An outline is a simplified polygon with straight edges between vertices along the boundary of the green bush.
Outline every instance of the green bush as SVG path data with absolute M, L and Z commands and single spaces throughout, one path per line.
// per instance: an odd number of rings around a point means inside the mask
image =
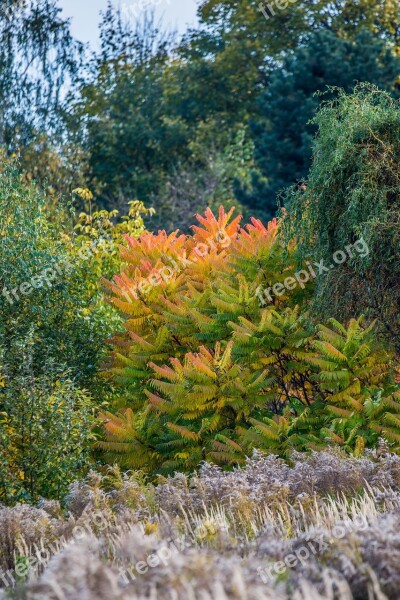
M 19 501 L 35 502 L 40 497 L 60 499 L 67 492 L 69 484 L 86 473 L 90 463 L 91 442 L 94 437 L 92 431 L 95 423 L 93 402 L 86 392 L 79 390 L 66 374 L 58 373 L 51 365 L 47 365 L 48 375 L 37 377 L 32 375 L 28 344 L 23 350 L 26 363 L 21 373 L 1 392 L 0 428 L 0 502 L 4 504 L 14 504 Z
M 137 235 L 143 228 L 142 214 L 146 212 L 141 203 L 132 203 L 127 217 L 116 224 L 117 213 L 98 212 L 80 215 L 76 226 L 74 213 L 57 208 L 49 219 L 45 195 L 33 185 L 26 184 L 20 174 L 16 163 L 4 162 L 0 170 L 0 210 L 2 217 L 0 228 L 0 261 L 2 268 L 0 279 L 0 502 L 11 502 L 19 499 L 34 500 L 39 495 L 60 498 L 70 481 L 79 476 L 87 465 L 94 413 L 111 392 L 98 373 L 101 360 L 106 356 L 106 339 L 120 324 L 120 318 L 114 309 L 104 301 L 100 279 L 118 269 L 120 264 L 118 248 L 124 234 Z M 91 194 L 86 189 L 76 192 L 90 200 Z
M 336 100 L 324 104 L 315 119 L 319 131 L 314 144 L 313 161 L 307 183 L 300 189 L 291 189 L 286 198 L 285 230 L 288 243 L 296 240 L 300 257 L 310 256 L 329 265 L 335 252 L 344 250 L 347 246 L 362 238 L 369 250 L 367 258 L 354 257 L 316 281 L 315 307 L 321 315 L 334 316 L 342 320 L 365 313 L 368 317 L 378 319 L 399 350 L 400 263 L 398 259 L 400 252 L 400 105 L 387 94 L 371 85 L 363 84 L 356 87 L 353 94 L 347 95 L 340 90 Z

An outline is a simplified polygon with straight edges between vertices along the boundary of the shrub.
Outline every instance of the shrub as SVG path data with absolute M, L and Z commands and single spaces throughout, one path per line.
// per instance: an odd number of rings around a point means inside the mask
M 285 228 L 287 243 L 296 240 L 300 257 L 309 256 L 331 262 L 332 255 L 362 237 L 369 250 L 368 256 L 362 262 L 354 258 L 317 281 L 316 289 L 315 308 L 321 316 L 334 316 L 341 320 L 362 314 L 378 319 L 398 348 L 399 318 L 399 285 L 400 277 L 398 256 L 400 249 L 399 209 L 400 205 L 400 117 L 399 102 L 370 84 L 361 84 L 356 87 L 353 94 L 347 95 L 340 90 L 336 100 L 324 104 L 315 119 L 319 129 L 314 145 L 312 166 L 305 186 L 289 192 L 286 198 Z
M 74 229 L 74 212 L 55 208 L 49 219 L 45 194 L 34 186 L 26 183 L 19 172 L 17 163 L 4 161 L 0 169 L 0 211 L 2 215 L 0 254 L 1 265 L 0 312 L 0 502 L 14 502 L 19 499 L 34 500 L 39 494 L 57 498 L 73 478 L 78 476 L 88 465 L 93 414 L 109 393 L 98 373 L 99 364 L 106 353 L 105 339 L 120 325 L 120 318 L 114 309 L 105 302 L 99 281 L 101 275 L 109 275 L 120 267 L 118 248 L 124 234 L 136 235 L 143 230 L 142 215 L 147 212 L 139 201 L 132 203 L 127 217 L 116 223 L 117 212 L 111 213 L 104 211 L 80 215 L 78 223 Z M 91 201 L 91 193 L 82 189 L 75 192 Z M 96 404 L 89 396 L 89 391 L 96 399 Z
M 294 273 L 293 249 L 286 252 L 280 242 L 278 222 L 274 221 L 265 227 L 255 219 L 242 230 L 239 217 L 231 221 L 232 210 L 227 215 L 222 208 L 217 219 L 209 209 L 191 236 L 164 233 L 144 234 L 138 239 L 127 238 L 129 247 L 121 250 L 124 268 L 108 285 L 113 303 L 125 317 L 125 331 L 113 339 L 114 348 L 109 375 L 123 386 L 123 396 L 115 406 L 124 409 L 118 415 L 104 414 L 106 440 L 99 443 L 113 461 L 117 457 L 123 465 L 136 468 L 167 471 L 194 469 L 203 459 L 229 464 L 242 463 L 255 446 L 286 456 L 293 449 L 319 448 L 334 442 L 359 453 L 377 442 L 379 434 L 387 436 L 397 448 L 399 402 L 396 394 L 383 400 L 380 392 L 390 381 L 390 357 L 377 347 L 372 326 L 364 328 L 361 319 L 351 321 L 346 327 L 335 321 L 315 326 L 297 304 L 302 301 L 305 308 L 309 292 L 300 286 L 289 291 L 282 286 L 282 293 L 268 304 L 260 303 L 259 290 L 281 282 Z
M 0 428 L 0 502 L 4 504 L 13 504 L 19 501 L 36 502 L 40 496 L 58 499 L 65 495 L 69 485 L 73 480 L 86 472 L 90 464 L 90 453 L 93 436 L 91 430 L 95 424 L 93 403 L 88 394 L 76 387 L 66 374 L 55 373 L 50 370 L 47 376 L 35 377 L 28 367 L 22 374 L 16 377 L 12 385 L 8 386 L 1 397 Z

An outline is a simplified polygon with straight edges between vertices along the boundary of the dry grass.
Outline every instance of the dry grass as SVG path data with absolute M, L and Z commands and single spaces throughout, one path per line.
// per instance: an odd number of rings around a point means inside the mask
M 22 600 L 134 600 L 150 599 L 193 600 L 301 600 L 400 599 L 400 457 L 379 450 L 361 459 L 341 457 L 337 452 L 295 456 L 291 467 L 274 457 L 255 454 L 243 469 L 225 473 L 215 466 L 204 465 L 199 474 L 189 477 L 181 474 L 160 481 L 157 486 L 146 484 L 138 474 L 123 475 L 115 468 L 104 474 L 92 473 L 87 480 L 72 486 L 63 511 L 57 503 L 43 501 L 39 507 L 18 506 L 0 509 L 0 556 L 3 570 L 13 569 L 41 550 L 43 562 L 32 567 L 28 580 L 13 588 L 6 588 L 1 597 Z M 291 556 L 290 565 L 281 564 Z

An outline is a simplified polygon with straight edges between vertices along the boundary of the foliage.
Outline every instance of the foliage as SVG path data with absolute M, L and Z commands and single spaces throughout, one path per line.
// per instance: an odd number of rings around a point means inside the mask
M 235 200 L 235 184 L 245 186 L 250 185 L 249 171 L 254 167 L 253 154 L 253 144 L 243 126 L 237 129 L 216 136 L 215 132 L 218 127 L 218 121 L 212 120 L 200 124 L 194 138 L 189 143 L 190 159 L 179 162 L 165 178 L 164 182 L 150 198 L 149 203 L 156 208 L 156 214 L 152 221 L 153 230 L 164 229 L 168 231 L 178 228 L 185 233 L 189 231 L 195 212 L 204 212 L 208 206 L 216 212 L 221 204 L 228 210 L 239 203 Z
M 73 183 L 82 171 L 84 160 L 82 151 L 72 141 L 70 122 L 67 127 L 66 117 L 83 67 L 84 55 L 83 45 L 71 36 L 70 22 L 62 17 L 58 0 L 0 0 L 0 152 L 5 151 L 8 156 L 18 153 L 24 173 L 29 181 L 33 180 L 48 188 L 53 204 L 59 194 L 69 195 Z
M 107 331 L 105 326 L 100 330 L 86 318 L 85 312 L 91 305 L 91 291 L 87 285 L 93 276 L 86 268 L 85 259 L 72 251 L 71 235 L 67 227 L 50 223 L 46 217 L 45 197 L 33 187 L 24 184 L 15 165 L 6 165 L 0 177 L 0 204 L 3 217 L 1 236 L 1 262 L 3 266 L 1 278 L 1 311 L 2 317 L 0 336 L 11 379 L 23 362 L 19 345 L 31 332 L 35 341 L 32 350 L 34 372 L 40 374 L 48 360 L 54 360 L 59 364 L 67 364 L 74 375 L 84 382 L 94 375 L 96 367 L 96 357 L 103 343 L 102 338 Z
M 382 0 L 342 0 L 333 3 L 329 0 L 284 2 L 277 4 L 255 0 L 202 0 L 199 11 L 201 29 L 187 36 L 183 52 L 189 63 L 186 67 L 186 80 L 191 80 L 190 72 L 200 74 L 198 78 L 207 81 L 207 89 L 213 89 L 212 102 L 219 100 L 217 109 L 210 103 L 210 110 L 217 114 L 222 127 L 237 116 L 240 121 L 248 124 L 255 146 L 255 164 L 251 173 L 251 186 L 246 182 L 236 182 L 236 198 L 261 218 L 270 219 L 276 215 L 276 194 L 306 176 L 310 163 L 311 141 L 316 129 L 307 123 L 315 114 L 320 102 L 314 93 L 325 91 L 328 84 L 343 87 L 348 91 L 359 81 L 367 81 L 391 90 L 400 73 L 398 58 L 400 51 L 400 8 L 398 2 Z M 177 101 L 192 106 L 198 103 L 198 87 L 194 84 L 181 90 Z
M 234 195 L 233 183 L 236 177 L 244 186 L 247 179 L 247 169 L 252 163 L 252 146 L 248 139 L 246 128 L 239 124 L 231 128 L 221 127 L 220 118 L 215 116 L 204 101 L 189 99 L 190 106 L 197 104 L 196 111 L 205 105 L 204 119 L 183 107 L 183 93 L 187 94 L 187 76 L 181 74 L 185 69 L 182 58 L 174 57 L 174 39 L 163 32 L 152 14 L 145 14 L 142 21 L 133 26 L 124 20 L 120 11 L 109 6 L 102 24 L 101 50 L 92 58 L 89 78 L 82 83 L 79 101 L 73 105 L 72 120 L 76 120 L 75 127 L 83 132 L 78 143 L 83 147 L 87 161 L 85 165 L 86 179 L 95 193 L 99 206 L 109 209 L 123 207 L 129 198 L 139 198 L 156 208 L 155 228 L 188 230 L 193 213 L 205 210 L 207 206 L 218 207 L 222 202 L 230 206 Z
M 198 218 L 201 226 L 193 226 L 193 235 L 143 234 L 138 240 L 127 238 L 129 248 L 122 250 L 123 270 L 109 285 L 112 303 L 125 315 L 126 333 L 115 336 L 111 376 L 124 386 L 125 392 L 120 402 L 127 410 L 121 415 L 105 414 L 106 441 L 100 444 L 112 458 L 117 457 L 126 466 L 151 470 L 192 469 L 204 459 L 228 464 L 240 462 L 255 446 L 284 455 L 292 448 L 301 449 L 324 446 L 332 439 L 353 450 L 363 437 L 366 446 L 375 445 L 379 426 L 383 435 L 397 440 L 398 396 L 380 402 L 376 394 L 389 383 L 390 357 L 376 348 L 372 327 L 364 328 L 359 320 L 351 320 L 347 328 L 334 321 L 329 325 L 313 325 L 304 309 L 309 293 L 293 286 L 264 309 L 259 300 L 258 289 L 275 285 L 294 274 L 293 250 L 287 253 L 281 245 L 276 220 L 265 227 L 255 219 L 242 230 L 239 226 L 240 218 L 233 219 L 221 208 L 217 219 L 210 210 Z M 380 408 L 369 421 L 365 416 L 370 401 Z M 296 304 L 303 301 L 302 311 Z
M 0 35 L 3 51 L 0 55 L 0 109 L 2 116 L 0 144 L 9 153 L 18 153 L 27 179 L 47 188 L 53 205 L 59 196 L 69 197 L 72 189 L 86 181 L 95 194 L 98 209 L 124 210 L 127 202 L 137 198 L 158 211 L 154 227 L 187 229 L 193 214 L 221 205 L 232 206 L 233 198 L 260 218 L 271 219 L 276 213 L 276 192 L 305 176 L 310 160 L 310 142 L 315 130 L 308 122 L 320 104 L 313 92 L 325 90 L 327 85 L 341 86 L 348 91 L 355 81 L 368 81 L 390 90 L 399 72 L 399 6 L 397 0 L 317 0 L 298 0 L 275 7 L 273 18 L 265 18 L 260 0 L 203 0 L 199 7 L 199 26 L 179 39 L 165 31 L 147 9 L 136 24 L 126 19 L 126 10 L 107 5 L 100 27 L 100 49 L 94 52 L 72 39 L 69 22 L 62 19 L 57 0 L 3 0 L 0 12 Z
M 153 209 L 146 209 L 141 201 L 129 201 L 128 210 L 125 216 L 120 217 L 118 210 L 109 211 L 105 210 L 93 211 L 89 209 L 89 213 L 81 212 L 74 228 L 78 235 L 75 242 L 79 252 L 84 254 L 86 249 L 89 250 L 90 268 L 94 276 L 94 283 L 97 284 L 100 278 L 112 276 L 120 266 L 120 247 L 125 241 L 125 236 L 128 235 L 133 238 L 138 237 L 145 229 L 144 217 L 151 217 L 155 214 Z M 83 200 L 90 203 L 93 199 L 92 193 L 86 188 L 78 188 L 73 192 Z
M 146 16 L 142 24 L 133 28 L 123 22 L 120 12 L 113 9 L 110 5 L 103 17 L 100 52 L 91 59 L 90 78 L 84 81 L 80 91 L 79 101 L 75 107 L 75 128 L 84 131 L 83 145 L 88 155 L 87 175 L 86 180 L 95 192 L 102 207 L 111 209 L 123 207 L 131 198 L 147 198 L 158 189 L 159 180 L 182 153 L 181 148 L 186 140 L 185 126 L 166 111 L 163 99 L 162 77 L 166 67 L 171 40 L 159 30 L 153 18 Z
M 101 47 L 83 63 L 83 49 L 72 38 L 55 0 L 8 0 L 0 6 L 0 114 L 0 199 L 1 223 L 0 330 L 0 457 L 1 501 L 34 500 L 40 493 L 57 498 L 68 481 L 86 469 L 93 412 L 104 409 L 105 438 L 100 443 L 106 458 L 153 473 L 195 469 L 204 459 L 226 465 L 243 464 L 256 447 L 289 458 L 295 450 L 323 449 L 334 444 L 359 457 L 383 438 L 397 453 L 400 439 L 400 397 L 393 378 L 393 355 L 382 350 L 379 334 L 384 326 L 396 343 L 398 330 L 398 105 L 389 94 L 398 92 L 399 4 L 393 0 L 295 1 L 266 20 L 258 0 L 204 0 L 199 7 L 200 28 L 188 32 L 180 42 L 160 29 L 151 14 L 132 27 L 109 2 L 101 27 Z M 330 263 L 334 252 L 351 246 L 361 236 L 369 254 L 363 265 L 353 257 L 306 288 L 296 272 L 314 260 Z M 276 191 L 294 181 L 281 220 L 266 225 L 254 218 L 242 229 L 240 217 L 231 219 L 234 194 L 269 220 L 274 214 Z M 311 138 L 319 126 L 309 182 L 300 182 L 309 165 Z M 330 88 L 317 118 L 310 123 L 326 85 L 342 85 L 343 91 Z M 346 97 L 355 80 L 372 81 L 388 92 L 363 84 Z M 152 203 L 158 211 L 150 226 L 159 233 L 145 232 L 144 218 L 153 216 Z M 190 234 L 191 214 L 205 212 Z M 108 358 L 105 339 L 112 335 L 113 354 Z M 11 153 L 18 155 L 18 164 L 4 158 Z M 104 300 L 101 280 L 111 294 Z M 279 289 L 267 302 L 268 289 Z M 97 373 L 105 362 L 106 378 Z
M 0 175 L 0 210 L 2 215 L 0 253 L 2 268 L 0 287 L 0 347 L 1 385 L 0 389 L 1 503 L 19 499 L 32 500 L 40 494 L 59 498 L 68 482 L 78 475 L 88 459 L 88 442 L 91 438 L 92 415 L 112 392 L 98 376 L 99 365 L 106 353 L 105 339 L 121 325 L 115 310 L 104 301 L 100 280 L 101 276 L 110 276 L 120 265 L 118 247 L 125 234 L 136 236 L 144 229 L 142 215 L 148 213 L 141 203 L 132 202 L 128 216 L 117 222 L 117 210 L 111 214 L 104 211 L 81 215 L 74 229 L 72 212 L 54 211 L 52 222 L 47 217 L 46 196 L 31 184 L 27 184 L 16 163 L 4 163 Z M 79 189 L 75 193 L 89 201 L 92 195 L 87 190 Z M 91 399 L 86 389 L 96 400 Z
M 287 210 L 285 224 L 287 241 L 297 240 L 299 253 L 332 262 L 332 255 L 358 239 L 363 239 L 369 255 L 362 261 L 351 259 L 337 272 L 332 272 L 317 281 L 315 308 L 324 315 L 330 314 L 342 320 L 361 313 L 378 319 L 397 346 L 399 297 L 399 275 L 397 257 L 399 253 L 399 229 L 398 222 L 400 189 L 399 168 L 400 111 L 398 102 L 385 93 L 372 86 L 360 84 L 350 96 L 340 92 L 337 100 L 324 105 L 315 119 L 319 132 L 314 145 L 313 162 L 305 190 L 291 190 L 287 196 Z
M 0 208 L 2 215 L 0 258 L 2 266 L 0 306 L 2 317 L 0 328 L 0 339 L 8 366 L 9 377 L 13 377 L 23 362 L 19 345 L 28 335 L 33 335 L 32 360 L 35 374 L 43 373 L 44 366 L 50 360 L 60 365 L 64 364 L 85 387 L 96 377 L 96 371 L 104 349 L 104 340 L 115 328 L 116 319 L 103 301 L 99 278 L 118 268 L 117 250 L 123 231 L 135 235 L 143 229 L 143 222 L 140 215 L 144 210 L 139 204 L 132 205 L 130 214 L 121 225 L 115 226 L 106 213 L 89 217 L 82 215 L 80 221 L 91 222 L 91 230 L 74 231 L 72 216 L 58 210 L 51 223 L 46 215 L 46 196 L 31 185 L 27 185 L 19 173 L 17 164 L 6 164 L 0 176 Z M 93 219 L 103 220 L 101 224 L 93 226 Z
M 75 76 L 80 63 L 82 46 L 72 38 L 69 29 L 69 23 L 60 18 L 61 9 L 54 0 L 2 0 L 0 10 L 0 110 L 2 116 L 0 130 L 0 146 L 14 153 L 18 147 L 25 146 L 32 141 L 38 131 L 49 133 L 57 128 L 62 105 L 62 98 L 66 91 L 66 87 Z
M 27 346 L 23 348 L 25 363 L 22 373 L 14 377 L 11 383 L 0 391 L 0 500 L 2 504 L 13 504 L 19 501 L 37 501 L 40 496 L 48 498 L 60 498 L 65 494 L 70 483 L 86 472 L 89 466 L 92 436 L 91 429 L 94 425 L 94 408 L 93 401 L 84 391 L 77 389 L 73 382 L 68 379 L 68 374 L 57 374 L 51 366 L 47 365 L 47 374 L 37 378 L 31 373 L 29 340 Z
M 297 48 L 311 34 L 317 30 L 328 30 L 345 39 L 353 39 L 363 29 L 370 31 L 378 38 L 388 40 L 393 48 L 399 48 L 399 7 L 397 2 L 382 0 L 340 0 L 334 4 L 329 0 L 317 0 L 311 3 L 306 0 L 299 0 L 275 7 L 275 15 L 267 20 L 261 12 L 258 0 L 203 0 L 200 9 L 200 15 L 205 25 L 209 27 L 214 34 L 218 34 L 223 38 L 222 52 L 233 60 L 236 53 L 240 54 L 244 46 L 259 58 L 268 55 L 279 57 L 288 49 Z M 268 2 L 260 5 L 268 8 Z
M 323 30 L 315 33 L 301 46 L 291 53 L 287 53 L 282 64 L 277 64 L 271 75 L 268 87 L 259 97 L 257 114 L 252 118 L 251 129 L 255 147 L 255 162 L 257 168 L 253 170 L 252 183 L 248 190 L 238 191 L 238 197 L 243 201 L 260 210 L 270 218 L 276 214 L 278 192 L 306 178 L 311 163 L 312 141 L 316 131 L 316 124 L 310 121 L 315 115 L 321 102 L 320 92 L 326 92 L 327 86 L 337 86 L 349 93 L 358 81 L 368 81 L 394 93 L 396 81 L 400 73 L 400 60 L 384 40 L 378 39 L 368 31 L 361 31 L 354 40 L 340 38 L 330 31 Z

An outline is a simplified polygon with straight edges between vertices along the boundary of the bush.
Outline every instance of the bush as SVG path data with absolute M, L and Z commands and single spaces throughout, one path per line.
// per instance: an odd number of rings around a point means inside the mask
M 364 313 L 369 317 L 378 319 L 399 350 L 400 272 L 399 268 L 400 236 L 399 220 L 400 198 L 400 103 L 371 85 L 364 84 L 356 87 L 353 94 L 348 95 L 340 91 L 337 99 L 323 105 L 315 120 L 320 130 L 314 144 L 313 161 L 308 180 L 301 189 L 291 190 L 286 197 L 286 238 L 289 244 L 296 240 L 300 257 L 311 256 L 319 261 L 323 259 L 330 264 L 334 252 L 342 250 L 362 237 L 369 251 L 364 261 L 353 259 L 317 280 L 315 308 L 320 315 L 333 316 L 342 320 Z
M 1 396 L 0 429 L 0 503 L 13 504 L 19 501 L 35 502 L 40 497 L 59 499 L 65 495 L 70 483 L 87 471 L 90 463 L 91 442 L 94 436 L 91 431 L 95 423 L 93 402 L 85 392 L 78 389 L 66 375 L 53 373 L 49 370 L 49 375 L 35 378 L 30 371 L 28 362 L 25 372 L 15 378 L 13 384 L 9 386 Z
M 116 224 L 117 211 L 110 213 L 103 211 L 80 215 L 78 223 L 74 228 L 74 213 L 56 207 L 50 219 L 47 213 L 46 196 L 33 185 L 26 184 L 20 174 L 16 163 L 4 162 L 0 170 L 0 210 L 2 215 L 0 257 L 2 267 L 0 295 L 0 399 L 0 502 L 14 502 L 19 499 L 34 500 L 40 494 L 56 498 L 65 491 L 65 486 L 88 466 L 88 445 L 92 437 L 93 413 L 107 398 L 110 391 L 98 375 L 99 364 L 106 354 L 105 339 L 120 325 L 120 318 L 114 309 L 105 302 L 99 282 L 101 275 L 109 275 L 119 268 L 118 245 L 127 232 L 133 237 L 143 230 L 142 214 L 147 212 L 140 202 L 131 203 L 127 218 Z M 79 189 L 75 192 L 90 201 L 91 195 L 88 190 Z M 90 400 L 89 393 L 97 399 Z
M 117 415 L 104 414 L 107 439 L 101 445 L 113 461 L 116 457 L 127 467 L 166 471 L 194 469 L 203 459 L 229 464 L 242 463 L 255 446 L 286 456 L 293 449 L 322 448 L 328 443 L 339 443 L 349 450 L 362 453 L 364 446 L 374 446 L 380 434 L 388 437 L 397 449 L 399 429 L 396 416 L 400 411 L 398 397 L 381 391 L 390 383 L 390 357 L 377 346 L 372 326 L 365 328 L 360 320 L 352 320 L 346 328 L 336 321 L 315 326 L 299 303 L 305 308 L 309 291 L 295 282 L 293 250 L 286 253 L 278 237 L 279 226 L 275 220 L 265 227 L 255 219 L 243 229 L 239 228 L 240 218 L 233 219 L 221 209 L 217 219 L 210 210 L 198 218 L 202 227 L 193 227 L 194 235 L 143 234 L 138 240 L 127 237 L 129 247 L 122 250 L 123 270 L 109 285 L 111 300 L 124 316 L 126 332 L 115 336 L 110 376 L 124 386 L 123 396 L 115 406 L 126 409 Z M 271 296 L 269 304 L 261 290 L 270 288 L 279 283 L 279 295 Z M 293 284 L 290 291 L 281 284 L 289 278 Z

